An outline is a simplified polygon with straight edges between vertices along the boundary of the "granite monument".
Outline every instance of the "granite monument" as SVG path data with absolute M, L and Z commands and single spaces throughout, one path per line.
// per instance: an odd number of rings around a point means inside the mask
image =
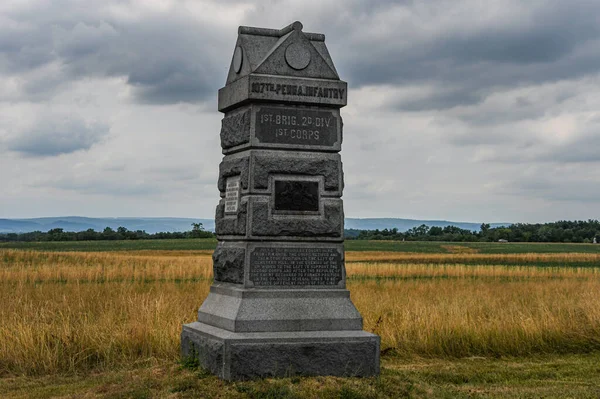
M 362 318 L 350 299 L 345 283 L 343 236 L 343 175 L 340 155 L 343 126 L 339 109 L 347 104 L 347 83 L 340 79 L 327 49 L 324 35 L 304 32 L 300 21 L 279 30 L 240 26 L 225 87 L 219 90 L 218 108 L 224 115 L 220 136 L 224 157 L 220 165 L 218 183 L 221 199 L 216 209 L 215 221 L 218 244 L 214 254 L 214 282 L 206 299 L 198 311 L 198 321 L 183 326 L 181 337 L 182 355 L 197 357 L 201 365 L 223 379 L 234 380 L 268 376 L 311 375 L 370 376 L 379 374 L 379 336 L 363 331 Z

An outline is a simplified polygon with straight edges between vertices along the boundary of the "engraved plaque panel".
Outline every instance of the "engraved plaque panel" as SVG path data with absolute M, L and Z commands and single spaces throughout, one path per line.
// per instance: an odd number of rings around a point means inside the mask
M 301 145 L 326 146 L 332 147 L 338 141 L 338 119 L 335 113 L 330 110 L 316 110 L 286 107 L 262 107 L 256 113 L 256 138 L 262 143 Z
M 226 186 L 225 205 L 225 213 L 236 213 L 238 209 L 240 192 L 240 176 L 233 177 L 227 178 Z
M 315 181 L 287 180 L 276 180 L 274 183 L 274 209 L 277 211 L 309 211 L 314 212 L 319 211 L 319 183 Z
M 334 248 L 312 247 L 257 247 L 250 254 L 250 280 L 257 286 L 334 286 L 340 283 L 342 279 L 342 260 L 340 252 Z

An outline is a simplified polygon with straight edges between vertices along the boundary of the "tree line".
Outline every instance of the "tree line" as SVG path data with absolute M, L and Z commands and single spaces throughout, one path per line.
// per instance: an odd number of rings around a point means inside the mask
M 68 232 L 61 228 L 55 228 L 45 232 L 39 231 L 20 233 L 0 233 L 0 242 L 36 242 L 59 241 L 85 241 L 108 240 L 132 240 L 155 239 L 176 239 L 199 238 L 212 238 L 216 235 L 209 231 L 205 231 L 201 223 L 192 223 L 192 230 L 183 232 L 166 232 L 148 233 L 142 230 L 131 231 L 124 227 L 119 227 L 115 230 L 107 226 L 103 231 L 96 231 L 93 229 L 77 232 Z
M 600 243 L 600 223 L 597 219 L 587 221 L 562 221 L 540 224 L 515 223 L 509 226 L 493 227 L 486 223 L 482 224 L 479 231 L 474 231 L 453 226 L 442 227 L 422 225 L 410 229 L 405 232 L 401 232 L 396 228 L 389 229 L 363 230 L 351 229 L 345 230 L 346 240 L 384 240 L 473 242 L 477 241 L 492 242 L 503 240 L 514 242 L 556 242 L 591 243 L 595 241 Z M 198 238 L 212 238 L 216 235 L 209 231 L 205 231 L 201 223 L 192 223 L 192 230 L 183 232 L 168 232 L 148 233 L 143 230 L 131 231 L 124 227 L 120 227 L 115 230 L 107 226 L 103 231 L 97 231 L 93 229 L 77 232 L 68 232 L 59 227 L 46 232 L 38 231 L 22 233 L 0 233 L 0 242 L 86 241 L 105 240 L 179 239 Z
M 346 239 L 373 240 L 442 241 L 475 242 L 473 241 L 493 242 L 504 240 L 512 242 L 544 242 L 587 243 L 600 242 L 600 221 L 591 219 L 587 221 L 562 221 L 540 224 L 517 223 L 508 226 L 492 227 L 486 223 L 482 224 L 479 231 L 474 231 L 453 226 L 442 227 L 422 225 L 410 229 L 405 232 L 400 232 L 397 228 L 378 230 L 346 230 Z

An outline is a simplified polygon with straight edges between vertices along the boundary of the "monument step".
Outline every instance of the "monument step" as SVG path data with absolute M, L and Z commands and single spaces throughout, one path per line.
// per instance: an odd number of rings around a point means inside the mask
M 379 360 L 380 338 L 376 335 L 363 331 L 302 331 L 247 333 L 236 333 L 198 322 L 184 325 L 181 336 L 182 357 L 196 357 L 201 365 L 221 378 L 228 380 L 239 380 L 263 377 L 302 375 L 370 376 L 379 374 Z
M 302 289 L 249 289 L 237 288 L 223 284 L 211 287 L 211 291 L 198 312 L 198 321 L 226 330 L 234 332 L 264 332 L 303 331 L 362 330 L 363 325 L 362 318 L 350 299 L 349 291 L 344 289 Z

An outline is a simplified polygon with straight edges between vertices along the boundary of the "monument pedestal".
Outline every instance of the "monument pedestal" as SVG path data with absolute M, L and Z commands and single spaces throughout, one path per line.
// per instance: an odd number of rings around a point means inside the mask
M 324 35 L 302 32 L 302 24 L 296 22 L 281 30 L 241 27 L 226 84 L 219 92 L 219 111 L 224 112 L 221 131 L 221 144 L 224 157 L 220 165 L 218 183 L 221 199 L 216 209 L 215 224 L 218 244 L 213 254 L 214 284 L 198 312 L 198 321 L 183 326 L 181 337 L 182 356 L 197 358 L 201 365 L 223 379 L 231 380 L 270 376 L 309 375 L 370 376 L 379 374 L 379 336 L 363 331 L 363 319 L 351 301 L 345 282 L 344 252 L 343 175 L 340 152 L 343 125 L 339 109 L 347 104 L 347 83 L 340 80 L 324 42 Z
M 379 337 L 373 334 L 358 330 L 326 331 L 291 331 L 236 333 L 199 322 L 184 325 L 181 336 L 182 350 L 185 356 L 197 356 L 202 366 L 221 378 L 228 380 L 240 380 L 261 377 L 284 377 L 296 375 L 371 376 L 379 374 Z
M 344 289 L 245 289 L 233 284 L 216 282 L 211 288 L 209 294 L 199 310 L 197 322 L 184 325 L 181 337 L 183 357 L 195 356 L 202 366 L 224 379 L 231 380 L 259 377 L 302 375 L 369 376 L 378 374 L 380 341 L 379 336 L 362 331 L 362 318 L 350 300 L 349 291 Z

